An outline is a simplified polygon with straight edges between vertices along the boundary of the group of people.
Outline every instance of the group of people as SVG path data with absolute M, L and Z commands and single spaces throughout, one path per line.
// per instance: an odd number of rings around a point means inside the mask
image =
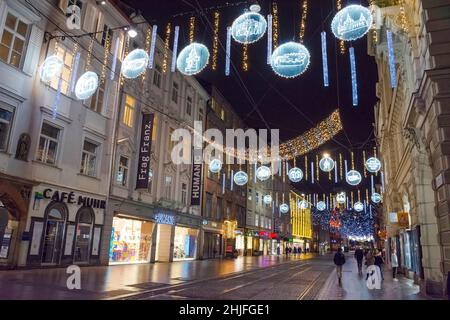
M 303 254 L 309 253 L 309 248 L 307 248 L 303 250 L 300 248 L 294 247 L 294 248 L 286 246 L 285 251 L 286 256 L 293 253 L 294 254 L 300 254 L 305 253 Z
M 367 248 L 363 250 L 362 246 L 355 249 L 354 256 L 357 262 L 358 273 L 361 277 L 363 273 L 362 268 L 363 264 L 363 260 L 365 260 L 365 264 L 368 269 L 370 265 L 374 265 L 378 267 L 381 275 L 381 279 L 384 280 L 383 270 L 383 266 L 385 262 L 382 251 L 375 249 Z M 345 256 L 343 252 L 342 253 L 342 248 L 338 248 L 338 252 L 334 255 L 334 264 L 336 265 L 336 269 L 339 283 L 339 286 L 341 284 L 342 274 L 342 268 L 345 263 Z M 398 265 L 398 257 L 394 249 L 391 255 L 391 264 L 393 276 L 394 281 L 397 281 L 396 276 Z M 370 273 L 366 273 L 366 281 L 368 278 Z

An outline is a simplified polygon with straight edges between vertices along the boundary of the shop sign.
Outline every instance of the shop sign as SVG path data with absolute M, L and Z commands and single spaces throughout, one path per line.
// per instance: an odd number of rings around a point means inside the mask
M 259 236 L 262 237 L 268 237 L 269 235 L 270 234 L 266 231 L 259 231 Z
M 269 236 L 271 239 L 277 239 L 278 238 L 278 234 L 276 233 L 271 232 Z
M 97 199 L 80 195 L 76 196 L 75 192 L 63 192 L 56 190 L 54 192 L 52 188 L 48 188 L 43 191 L 43 198 L 51 200 L 57 202 L 65 202 L 69 204 L 75 204 L 80 206 L 96 208 L 101 209 L 105 209 L 106 205 L 106 201 L 104 200 Z
M 409 225 L 409 219 L 408 212 L 398 212 L 397 215 L 397 220 L 400 227 L 408 227 Z
M 156 213 L 154 217 L 155 221 L 159 224 L 175 225 L 175 216 L 169 214 L 161 213 Z
M 150 170 L 151 150 L 152 135 L 153 129 L 154 118 L 154 114 L 145 113 L 142 117 L 141 136 L 139 152 L 138 164 L 137 168 L 136 189 L 148 189 L 149 177 Z
M 202 153 L 202 149 L 194 149 L 193 155 L 192 178 L 191 204 L 192 205 L 200 205 L 201 201 L 201 196 L 202 188 L 201 190 L 202 172 L 202 162 L 203 158 Z
M 240 230 L 236 230 L 234 231 L 236 235 L 241 235 L 244 233 Z

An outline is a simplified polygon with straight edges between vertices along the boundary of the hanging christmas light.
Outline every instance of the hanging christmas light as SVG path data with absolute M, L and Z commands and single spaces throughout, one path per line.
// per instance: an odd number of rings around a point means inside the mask
M 256 175 L 257 179 L 261 181 L 264 181 L 268 180 L 271 176 L 271 170 L 269 167 L 265 166 L 260 166 L 256 171 Z
M 273 35 L 272 28 L 273 24 L 272 20 L 272 16 L 270 13 L 267 17 L 268 28 L 267 35 L 267 64 L 269 64 L 270 66 L 273 47 Z
M 355 48 L 351 47 L 349 48 L 350 58 L 351 75 L 352 89 L 352 102 L 353 106 L 357 106 L 358 104 L 357 82 L 356 75 L 356 65 L 355 58 L 354 49 Z
M 397 86 L 397 82 L 395 64 L 395 60 L 394 49 L 393 45 L 392 32 L 389 30 L 387 30 L 387 35 L 388 55 L 390 73 L 391 87 L 392 88 L 396 88 Z
M 372 25 L 373 18 L 371 13 L 369 9 L 360 5 L 349 5 L 344 8 L 337 13 L 333 19 L 331 25 L 331 29 L 336 38 L 346 41 L 352 41 L 360 38 L 364 36 L 369 30 Z
M 336 202 L 340 204 L 344 204 L 346 200 L 346 196 L 344 192 L 340 192 L 342 193 L 338 193 L 336 197 Z
M 319 165 L 320 169 L 325 172 L 330 172 L 333 170 L 335 166 L 334 161 L 329 155 L 330 154 L 324 154 L 323 158 L 320 160 Z
M 290 181 L 295 183 L 300 182 L 303 178 L 303 173 L 301 169 L 296 167 L 292 167 L 288 172 L 288 176 Z
M 273 2 L 272 5 L 273 26 L 272 28 L 273 30 L 273 47 L 275 50 L 278 46 L 279 30 L 278 10 L 277 2 Z
M 209 170 L 213 173 L 217 173 L 221 171 L 222 165 L 222 161 L 219 159 L 212 159 L 209 164 Z
M 360 212 L 364 210 L 364 206 L 363 203 L 362 203 L 358 201 L 358 202 L 355 203 L 353 207 L 355 211 Z
M 219 31 L 220 19 L 220 15 L 219 11 L 215 11 L 214 14 L 214 26 L 213 45 L 212 63 L 211 67 L 214 72 L 217 68 L 218 44 L 219 46 Z
M 162 71 L 164 74 L 167 73 L 168 65 L 168 58 L 170 41 L 171 31 L 171 23 L 169 22 L 166 26 L 164 43 L 163 56 Z
M 242 70 L 246 72 L 247 70 L 248 72 L 248 45 L 246 44 L 243 45 L 242 62 Z
M 324 211 L 326 208 L 326 203 L 322 201 L 319 201 L 317 204 L 317 210 L 322 211 Z
M 195 16 L 191 16 L 189 22 L 189 41 L 191 45 L 194 41 L 195 29 L 195 24 L 196 20 Z
M 380 203 L 382 199 L 381 195 L 378 193 L 372 193 L 371 198 L 372 201 L 377 204 L 378 203 Z
M 178 49 L 178 45 L 179 31 L 180 27 L 179 26 L 175 26 L 174 33 L 174 38 L 172 54 L 171 68 L 171 72 L 175 72 L 176 70 L 177 53 Z
M 302 5 L 302 12 L 299 31 L 299 39 L 300 43 L 303 43 L 304 39 L 305 31 L 306 27 L 306 23 L 308 11 L 308 2 L 307 0 L 303 0 Z
M 267 196 L 266 194 L 263 198 L 263 200 L 264 204 L 268 204 L 272 203 L 272 197 L 269 193 Z
M 285 78 L 294 78 L 300 75 L 306 71 L 309 65 L 310 61 L 310 54 L 306 47 L 299 43 L 293 42 L 287 42 L 280 46 L 273 52 L 271 60 L 271 66 L 274 72 L 278 75 Z
M 367 160 L 365 163 L 365 167 L 367 170 L 368 171 L 372 173 L 375 173 L 381 170 L 381 161 L 378 159 L 374 157 L 372 157 L 368 159 Z
M 321 44 L 322 56 L 323 76 L 323 83 L 325 87 L 328 87 L 329 85 L 328 64 L 327 57 L 327 51 L 326 36 L 326 32 L 324 31 L 322 32 L 321 33 Z
M 138 77 L 145 72 L 149 61 L 149 57 L 145 51 L 141 49 L 135 49 L 128 54 L 122 62 L 121 73 L 124 78 L 129 79 L 133 79 Z
M 266 31 L 267 25 L 265 18 L 261 14 L 254 12 L 246 12 L 233 21 L 232 28 L 232 36 L 235 41 L 242 44 L 248 44 L 253 43 L 257 41 L 263 37 Z
M 362 180 L 361 174 L 358 171 L 354 170 L 349 170 L 346 175 L 346 179 L 347 183 L 353 186 L 355 186 L 359 184 Z
M 241 186 L 245 185 L 248 181 L 248 174 L 243 171 L 239 171 L 234 174 L 234 178 L 233 179 L 236 184 L 236 185 Z
M 225 71 L 225 75 L 228 76 L 230 75 L 230 67 L 231 49 L 231 27 L 227 27 L 227 31 L 226 46 L 226 52 Z
M 193 75 L 197 74 L 203 70 L 207 66 L 209 62 L 209 52 L 206 46 L 202 44 L 194 42 L 184 48 L 180 53 L 177 59 L 177 68 L 182 74 L 187 75 Z
M 64 63 L 61 58 L 60 59 L 57 55 L 53 55 L 46 58 L 40 69 L 40 79 L 44 82 L 49 82 L 53 80 L 55 78 L 59 78 L 62 72 L 63 67 Z
M 281 213 L 285 214 L 289 212 L 289 206 L 287 204 L 283 203 L 284 204 L 281 204 L 279 209 Z

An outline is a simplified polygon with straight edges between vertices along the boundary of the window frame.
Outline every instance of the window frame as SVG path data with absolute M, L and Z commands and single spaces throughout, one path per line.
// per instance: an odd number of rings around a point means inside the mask
M 62 78 L 63 83 L 67 83 L 66 90 L 64 90 L 64 84 L 61 85 L 61 93 L 67 96 L 71 96 L 71 89 L 72 71 L 73 73 L 72 67 L 75 57 L 73 54 L 73 50 L 70 49 L 63 44 L 59 43 L 58 48 L 58 56 L 61 51 L 65 51 L 62 57 L 63 63 L 63 67 L 60 76 L 51 80 L 51 81 L 47 82 L 50 87 L 55 90 L 58 90 L 59 82 Z M 71 54 L 72 60 L 72 64 L 67 66 L 66 61 L 66 56 Z M 56 54 L 53 48 L 47 55 L 47 57 Z M 65 71 L 69 71 L 67 80 L 63 78 Z
M 178 98 L 179 88 L 179 84 L 175 81 L 172 82 L 171 100 L 173 103 L 178 104 Z
M 5 144 L 4 148 L 1 147 L 1 140 L 0 143 L 0 152 L 6 152 L 9 150 L 10 142 L 12 134 L 15 117 L 16 109 L 15 107 L 10 105 L 3 101 L 0 101 L 0 109 L 2 109 L 12 114 L 11 119 L 9 122 L 9 126 L 7 134 L 5 140 L 4 144 Z M 0 117 L 0 122 L 3 123 L 8 123 L 7 121 L 1 118 Z
M 186 114 L 191 117 L 192 116 L 192 112 L 193 100 L 192 96 L 188 95 L 186 99 Z
M 158 88 L 161 89 L 162 77 L 162 67 L 157 63 L 155 63 L 155 67 L 154 67 L 152 84 Z
M 123 104 L 124 105 L 123 109 L 122 120 L 122 124 L 129 128 L 133 128 L 134 124 L 134 119 L 137 106 L 137 100 L 133 96 L 126 94 L 125 93 Z M 127 104 L 127 98 L 129 97 L 134 100 L 134 105 L 131 105 Z M 126 119 L 127 120 L 129 121 L 127 123 Z
M 101 146 L 102 145 L 98 142 L 88 138 L 84 138 L 81 153 L 80 174 L 81 174 L 92 177 L 97 177 L 98 171 L 97 173 L 99 150 Z M 86 168 L 83 168 L 83 158 L 84 154 L 87 154 L 88 159 L 87 163 L 91 163 L 90 162 L 92 155 L 94 158 L 93 170 L 93 174 L 89 174 L 89 172 L 87 172 Z M 86 142 L 91 144 L 95 146 L 95 152 L 93 153 L 84 149 L 86 148 L 84 148 Z
M 1 18 L 3 19 L 1 27 L 0 44 L 4 34 L 5 30 L 12 34 L 11 47 L 8 48 L 8 56 L 7 61 L 0 59 L 0 61 L 12 67 L 17 69 L 22 70 L 25 59 L 27 52 L 28 46 L 28 42 L 32 27 L 32 23 L 22 15 L 17 12 L 6 5 L 4 14 Z M 14 51 L 14 43 L 16 37 L 23 41 L 23 46 L 21 54 L 20 52 L 21 57 L 18 66 L 15 65 L 10 62 L 12 53 Z M 10 14 L 16 18 L 15 30 L 14 31 L 7 27 L 6 24 L 7 18 L 9 14 Z M 17 32 L 18 25 L 20 21 L 27 25 L 27 31 L 25 36 L 23 36 Z
M 39 139 L 37 139 L 37 146 L 35 159 L 39 162 L 48 165 L 57 166 L 59 158 L 60 150 L 60 145 L 63 132 L 64 128 L 61 127 L 56 124 L 44 119 L 41 123 L 39 134 Z M 52 127 L 58 129 L 58 134 L 56 139 L 47 135 L 43 135 L 42 131 L 44 124 Z M 52 141 L 56 143 L 55 154 L 54 159 L 54 163 L 50 163 L 47 161 L 48 159 L 49 141 Z M 40 146 L 42 136 L 46 140 L 44 149 L 45 150 L 45 156 L 41 157 L 43 158 L 39 160 Z
M 122 187 L 127 187 L 128 185 L 129 174 L 130 164 L 130 158 L 128 155 L 124 154 L 119 154 L 117 161 L 117 166 L 115 178 L 115 184 Z M 119 172 L 122 172 L 122 182 L 118 181 L 117 177 Z M 122 166 L 121 159 L 123 158 L 127 160 L 126 165 L 127 166 Z M 120 170 L 122 169 L 126 170 L 126 174 L 123 174 L 124 170 Z
M 187 200 L 188 189 L 187 184 L 186 182 L 182 182 L 181 185 L 181 201 L 184 205 L 188 205 Z

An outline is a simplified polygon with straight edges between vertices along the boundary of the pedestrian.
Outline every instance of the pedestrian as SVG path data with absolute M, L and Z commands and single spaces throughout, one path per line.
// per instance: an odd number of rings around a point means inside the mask
M 368 248 L 365 258 L 365 264 L 367 268 L 372 265 L 374 265 L 374 258 L 371 250 L 369 249 Z M 366 276 L 366 280 L 368 279 L 369 275 L 369 273 L 367 273 Z
M 364 253 L 361 247 L 357 247 L 354 255 L 357 261 L 358 270 L 358 274 L 361 275 L 362 275 L 362 264 L 364 256 Z
M 334 256 L 334 263 L 336 266 L 336 271 L 338 278 L 339 285 L 341 285 L 342 281 L 341 282 L 342 274 L 342 268 L 345 263 L 345 256 L 342 252 L 342 248 L 339 247 L 338 250 Z
M 287 257 L 289 253 L 289 250 L 288 246 L 286 246 L 285 251 L 286 257 Z
M 398 281 L 398 278 L 397 280 L 396 276 L 398 265 L 398 258 L 396 252 L 396 250 L 394 249 L 391 255 L 391 264 L 392 268 L 393 276 L 394 281 Z
M 377 249 L 375 252 L 374 264 L 380 268 L 380 272 L 381 274 L 382 280 L 384 280 L 383 269 L 382 270 L 384 262 L 381 252 L 380 253 Z

